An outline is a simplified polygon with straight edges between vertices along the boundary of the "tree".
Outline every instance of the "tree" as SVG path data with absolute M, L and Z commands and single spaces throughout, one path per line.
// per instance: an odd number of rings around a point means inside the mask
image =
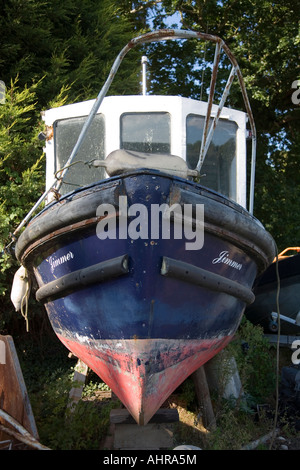
M 132 37 L 132 28 L 130 23 L 122 13 L 116 0 L 104 0 L 100 2 L 96 0 L 66 0 L 62 2 L 58 0 L 45 1 L 39 0 L 8 0 L 0 3 L 0 27 L 1 31 L 0 48 L 0 78 L 6 83 L 10 83 L 11 78 L 19 77 L 19 87 L 23 86 L 44 77 L 43 86 L 38 91 L 38 98 L 40 106 L 45 107 L 58 93 L 62 86 L 70 85 L 68 101 L 73 102 L 77 100 L 93 98 L 103 85 L 114 59 L 121 49 Z M 129 63 L 125 64 L 114 84 L 111 93 L 124 94 L 128 85 L 138 87 L 137 70 L 139 63 L 137 59 L 136 66 L 131 66 L 138 57 L 133 55 Z
M 136 10 L 140 7 L 156 9 L 157 15 L 153 22 L 153 27 L 167 27 L 167 18 L 177 12 L 180 16 L 182 28 L 211 33 L 220 37 L 226 42 L 238 60 L 245 81 L 258 132 L 255 214 L 272 233 L 280 250 L 289 245 L 299 244 L 300 232 L 300 216 L 298 208 L 298 197 L 300 189 L 299 172 L 299 160 L 300 138 L 299 132 L 300 110 L 299 100 L 300 86 L 297 80 L 300 75 L 299 53 L 300 35 L 299 29 L 300 3 L 292 0 L 238 0 L 164 0 L 160 2 L 134 2 Z M 151 76 L 150 90 L 156 94 L 160 88 L 164 94 L 178 94 L 198 98 L 206 98 L 206 91 L 209 86 L 210 67 L 213 57 L 212 46 L 204 46 L 198 42 L 188 41 L 187 43 L 165 42 L 158 45 L 151 44 L 148 48 Z M 238 109 L 243 109 L 241 94 L 237 92 L 237 87 L 232 86 L 227 104 Z M 218 76 L 220 85 L 228 75 L 228 63 L 223 61 Z M 203 64 L 204 58 L 208 63 L 208 67 Z M 217 90 L 216 101 L 220 98 Z
M 5 104 L 0 105 L 0 252 L 2 251 L 0 258 L 0 294 L 2 301 L 3 311 L 0 310 L 0 318 L 3 324 L 8 320 L 11 309 L 9 296 L 4 296 L 11 287 L 13 272 L 17 265 L 13 257 L 3 250 L 10 237 L 10 233 L 22 219 L 25 212 L 29 210 L 31 202 L 39 197 L 43 189 L 44 177 L 44 164 L 41 145 L 36 137 L 40 123 L 37 115 L 36 90 L 39 84 L 35 84 L 30 87 L 19 88 L 16 80 L 11 82 L 11 84 L 7 91 Z
M 81 100 L 95 98 L 105 81 L 115 57 L 131 38 L 133 33 L 131 24 L 121 11 L 116 0 L 67 0 L 63 2 L 56 0 L 8 0 L 0 2 L 0 81 L 5 83 L 7 91 L 5 100 L 1 99 L 0 106 L 0 253 L 0 293 L 2 304 L 0 314 L 13 309 L 8 294 L 12 286 L 13 269 L 16 265 L 12 257 L 2 250 L 10 241 L 10 233 L 16 228 L 44 190 L 45 171 L 44 166 L 43 144 L 38 139 L 38 134 L 44 128 L 40 113 L 45 109 Z M 122 94 L 139 90 L 140 61 L 139 52 L 134 52 L 124 61 L 109 93 Z

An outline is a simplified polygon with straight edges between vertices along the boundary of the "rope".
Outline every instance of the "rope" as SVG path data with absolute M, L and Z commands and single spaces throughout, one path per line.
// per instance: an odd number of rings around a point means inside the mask
M 276 245 L 276 266 L 277 288 L 276 298 L 277 312 L 278 329 L 277 334 L 276 357 L 276 394 L 275 413 L 272 433 L 272 437 L 270 443 L 269 450 L 273 449 L 272 448 L 273 444 L 277 431 L 278 410 L 279 404 L 279 360 L 280 352 L 279 354 L 280 348 L 280 309 L 279 304 L 280 284 L 280 280 L 278 264 L 278 250 Z
M 66 169 L 70 168 L 70 167 L 79 163 L 85 164 L 89 162 L 86 162 L 82 160 L 78 160 L 78 161 L 73 162 L 60 169 L 55 172 L 55 177 L 57 180 L 61 180 L 63 178 L 60 176 L 57 175 L 62 172 Z
M 28 310 L 28 306 L 30 289 L 30 282 L 27 270 L 25 270 L 25 274 L 24 279 L 27 279 L 28 282 L 27 283 L 26 290 L 21 302 L 21 313 L 26 323 L 26 332 L 29 332 Z M 24 309 L 24 305 L 25 307 L 25 312 Z

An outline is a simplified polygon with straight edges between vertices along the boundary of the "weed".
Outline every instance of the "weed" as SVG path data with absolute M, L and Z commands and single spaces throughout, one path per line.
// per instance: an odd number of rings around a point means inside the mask
M 274 348 L 268 341 L 263 334 L 263 329 L 259 326 L 255 326 L 248 321 L 244 317 L 235 339 L 227 348 L 228 353 L 235 357 L 240 377 L 244 391 L 250 395 L 259 403 L 263 402 L 267 399 L 271 398 L 275 393 L 276 379 L 276 359 L 274 353 Z

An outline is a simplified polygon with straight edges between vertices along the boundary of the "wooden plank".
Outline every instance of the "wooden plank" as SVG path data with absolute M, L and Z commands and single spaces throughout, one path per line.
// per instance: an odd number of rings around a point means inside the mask
M 20 365 L 12 336 L 6 335 L 0 335 L 0 408 L 11 416 L 27 430 L 35 439 L 39 439 L 34 417 Z M 0 441 L 10 439 L 8 435 L 2 431 L 0 434 Z M 0 418 L 0 424 L 7 426 L 7 422 L 2 418 Z
M 136 424 L 116 424 L 114 434 L 114 450 L 150 450 L 169 449 L 174 447 L 173 434 L 173 429 L 174 423 L 149 423 L 144 426 L 140 426 Z
M 78 402 L 81 398 L 82 396 L 82 392 L 85 384 L 86 378 L 88 371 L 88 366 L 79 359 L 78 359 L 77 363 L 74 369 L 73 384 L 73 386 L 70 391 L 69 395 L 68 408 L 72 410 L 74 410 L 75 407 Z
M 110 413 L 110 422 L 114 430 L 114 449 L 123 450 L 132 450 L 167 449 L 173 447 L 173 427 L 175 422 L 179 421 L 179 415 L 176 409 L 161 408 L 156 412 L 147 425 L 143 426 L 138 425 L 127 409 L 123 408 L 121 409 L 113 409 Z
M 212 430 L 216 428 L 216 422 L 211 401 L 210 397 L 210 393 L 206 378 L 205 370 L 203 365 L 195 371 L 192 375 L 199 404 L 201 412 L 203 416 L 203 424 L 208 430 Z
M 164 423 L 179 422 L 179 415 L 177 409 L 161 408 L 155 414 L 148 423 Z M 128 410 L 124 408 L 125 409 L 115 409 L 111 410 L 110 415 L 110 422 L 113 424 L 136 424 L 136 422 Z

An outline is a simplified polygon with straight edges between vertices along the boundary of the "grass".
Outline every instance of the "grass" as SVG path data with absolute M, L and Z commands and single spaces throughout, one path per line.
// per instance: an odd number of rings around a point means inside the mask
M 232 408 L 225 400 L 222 410 L 216 417 L 217 425 L 216 430 L 210 431 L 203 426 L 201 417 L 196 412 L 188 411 L 185 406 L 181 406 L 177 407 L 180 419 L 175 428 L 174 433 L 176 445 L 184 444 L 188 444 L 196 446 L 204 450 L 238 450 L 249 443 L 268 433 L 272 429 L 273 421 L 266 417 L 261 418 L 257 423 L 256 418 L 253 414 Z

